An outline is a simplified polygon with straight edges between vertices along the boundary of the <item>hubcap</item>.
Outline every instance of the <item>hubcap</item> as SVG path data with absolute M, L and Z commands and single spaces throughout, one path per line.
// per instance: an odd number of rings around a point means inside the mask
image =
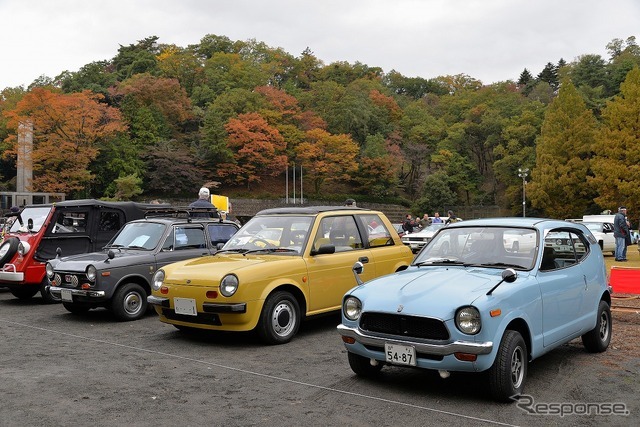
M 514 388 L 519 388 L 522 383 L 524 374 L 524 355 L 523 350 L 519 345 L 514 351 L 512 355 L 511 362 L 511 377 L 512 383 Z
M 289 335 L 293 329 L 296 321 L 295 314 L 292 308 L 287 302 L 282 302 L 277 304 L 273 311 L 272 316 L 272 323 L 273 331 L 278 335 L 283 337 Z
M 601 317 L 599 334 L 601 341 L 605 342 L 608 338 L 609 330 L 609 320 L 608 316 L 606 312 L 602 312 Z
M 137 293 L 130 293 L 125 296 L 124 302 L 124 309 L 128 314 L 133 315 L 137 314 L 141 308 L 141 303 L 142 297 Z

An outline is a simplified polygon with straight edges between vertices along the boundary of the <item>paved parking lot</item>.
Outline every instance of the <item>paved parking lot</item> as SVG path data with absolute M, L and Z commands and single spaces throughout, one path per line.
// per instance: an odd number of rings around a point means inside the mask
M 630 416 L 533 415 L 514 404 L 497 404 L 488 399 L 482 375 L 454 375 L 445 380 L 431 372 L 386 367 L 378 381 L 357 378 L 349 368 L 345 351 L 335 330 L 340 318 L 336 315 L 306 322 L 297 337 L 288 345 L 264 346 L 250 334 L 181 333 L 171 326 L 162 324 L 151 314 L 138 322 L 118 323 L 105 310 L 94 310 L 83 316 L 68 314 L 61 305 L 44 305 L 38 298 L 22 302 L 0 288 L 0 426 L 97 426 L 120 425 L 142 426 L 175 425 L 189 426 L 204 425 L 244 426 L 254 425 L 325 426 L 513 425 L 549 426 L 630 425 L 639 423 L 640 362 L 636 354 L 626 354 L 623 338 L 617 336 L 614 322 L 614 344 L 606 353 L 594 355 L 585 352 L 579 340 L 564 346 L 531 364 L 526 392 L 538 404 L 563 403 L 622 403 Z

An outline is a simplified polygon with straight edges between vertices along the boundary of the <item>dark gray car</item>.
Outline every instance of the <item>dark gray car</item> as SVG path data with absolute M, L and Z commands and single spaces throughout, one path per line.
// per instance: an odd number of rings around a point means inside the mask
M 240 227 L 233 221 L 209 218 L 197 218 L 159 217 L 132 221 L 126 224 L 102 251 L 53 259 L 46 264 L 46 272 L 50 282 L 49 291 L 53 296 L 61 299 L 65 308 L 71 313 L 83 313 L 93 308 L 106 307 L 121 321 L 136 320 L 142 317 L 147 311 L 147 297 L 150 293 L 150 282 L 156 270 L 167 264 L 187 259 L 210 255 L 216 252 L 219 243 L 225 243 Z

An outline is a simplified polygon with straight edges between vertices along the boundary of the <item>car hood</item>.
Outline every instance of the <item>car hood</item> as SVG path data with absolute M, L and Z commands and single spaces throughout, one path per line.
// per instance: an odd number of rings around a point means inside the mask
M 227 274 L 234 274 L 239 275 L 249 271 L 253 274 L 259 270 L 260 277 L 268 277 L 289 272 L 290 266 L 302 264 L 298 266 L 303 268 L 304 260 L 298 256 L 259 255 L 224 254 L 210 257 L 196 258 L 178 262 L 163 267 L 165 274 L 165 281 L 176 284 L 191 285 L 218 283 Z
M 119 266 L 125 263 L 128 264 L 135 263 L 135 258 L 152 257 L 154 253 L 150 251 L 132 250 L 114 250 L 115 257 L 109 261 L 107 251 L 97 252 L 58 258 L 50 261 L 55 270 L 71 272 L 81 272 L 85 271 L 86 267 L 91 264 L 95 266 L 98 270 L 106 268 L 111 268 Z
M 349 292 L 363 301 L 363 310 L 381 312 L 397 312 L 402 305 L 402 314 L 412 315 L 429 316 L 446 320 L 451 319 L 455 314 L 456 309 L 462 306 L 473 304 L 479 297 L 484 297 L 488 290 L 500 282 L 503 269 L 497 269 L 466 267 L 426 267 L 411 267 L 404 271 L 372 280 L 359 287 L 353 289 Z

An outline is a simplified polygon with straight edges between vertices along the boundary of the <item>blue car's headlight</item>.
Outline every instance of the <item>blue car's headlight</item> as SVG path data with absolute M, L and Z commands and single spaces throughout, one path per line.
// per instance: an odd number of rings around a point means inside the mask
M 362 305 L 361 301 L 357 298 L 352 296 L 348 296 L 344 301 L 343 306 L 343 310 L 344 316 L 348 319 L 353 321 L 358 320 L 362 312 Z
M 479 311 L 474 307 L 470 306 L 466 306 L 459 309 L 456 314 L 455 319 L 455 323 L 457 328 L 462 332 L 466 334 L 473 335 L 479 333 L 481 329 L 481 320 Z

